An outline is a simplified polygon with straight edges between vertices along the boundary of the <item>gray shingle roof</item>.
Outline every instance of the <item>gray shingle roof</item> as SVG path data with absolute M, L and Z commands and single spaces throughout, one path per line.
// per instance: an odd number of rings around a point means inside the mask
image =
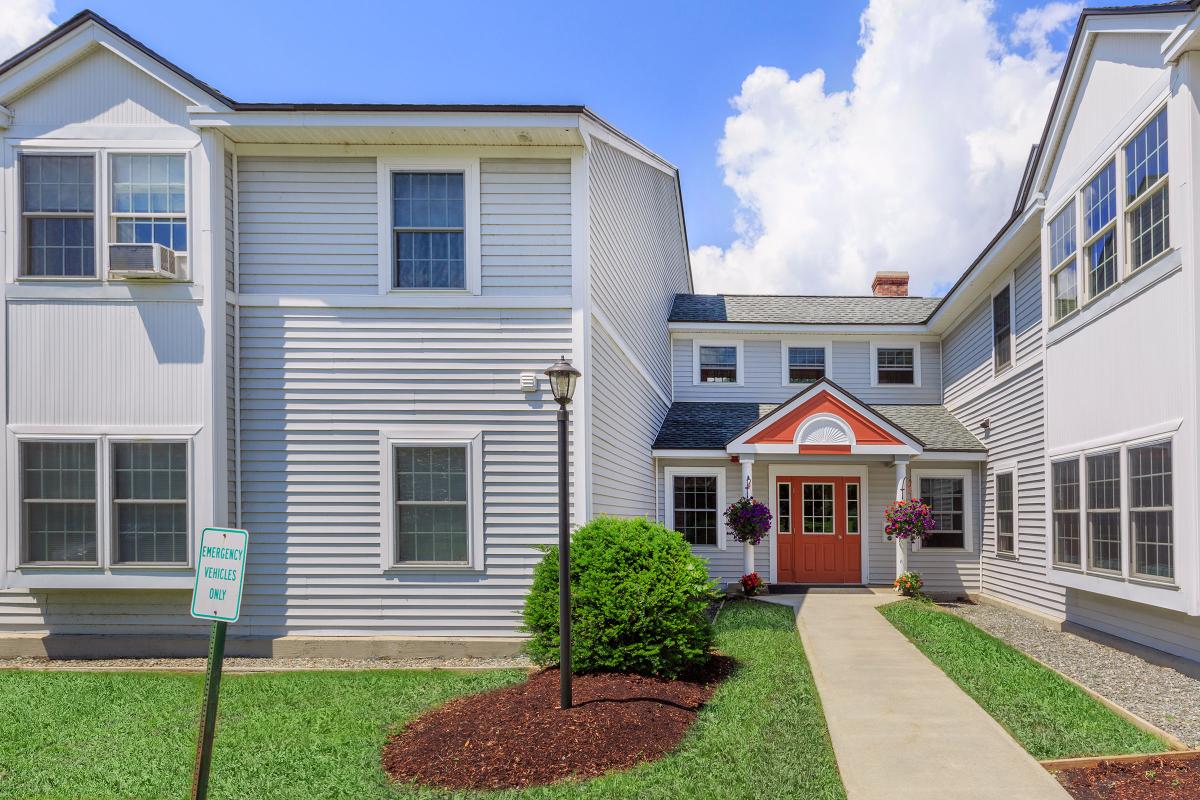
M 855 296 L 706 295 L 676 294 L 670 316 L 671 322 L 713 322 L 871 325 L 905 324 L 920 324 L 926 321 L 940 302 L 940 298 Z
M 764 415 L 777 408 L 777 404 L 763 404 L 748 402 L 675 402 L 670 408 L 653 446 L 657 449 L 723 449 L 730 440 Z M 927 451 L 986 452 L 986 448 L 943 405 L 875 405 L 870 408 L 920 441 Z

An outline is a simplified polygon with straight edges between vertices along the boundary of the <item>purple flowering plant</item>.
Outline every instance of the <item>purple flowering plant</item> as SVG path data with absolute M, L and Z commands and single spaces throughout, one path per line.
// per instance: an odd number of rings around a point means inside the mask
M 767 506 L 751 497 L 743 497 L 728 506 L 725 513 L 727 527 L 737 541 L 754 545 L 758 545 L 770 530 L 772 522 L 772 514 Z
M 894 539 L 923 542 L 931 536 L 937 526 L 930 507 L 919 499 L 896 501 L 885 510 L 885 534 Z

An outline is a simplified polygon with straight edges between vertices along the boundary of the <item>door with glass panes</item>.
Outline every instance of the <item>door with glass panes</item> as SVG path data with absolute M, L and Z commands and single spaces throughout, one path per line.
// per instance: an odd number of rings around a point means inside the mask
M 776 491 L 779 569 L 778 578 L 781 583 L 826 584 L 861 584 L 861 485 L 857 477 L 778 477 Z

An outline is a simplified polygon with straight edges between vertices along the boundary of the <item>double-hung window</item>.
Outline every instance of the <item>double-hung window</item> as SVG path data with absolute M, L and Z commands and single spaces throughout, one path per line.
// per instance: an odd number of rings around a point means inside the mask
M 881 347 L 876 350 L 877 383 L 881 385 L 915 385 L 915 350 L 910 347 Z
M 468 478 L 469 450 L 468 445 L 440 446 L 397 446 L 393 448 L 394 478 L 396 558 L 397 563 L 426 563 L 467 564 L 470 554 L 470 503 Z
M 1015 536 L 1014 471 L 1007 471 L 995 473 L 995 514 L 996 550 L 998 554 L 1015 555 Z
M 1002 290 L 994 295 L 992 300 L 994 367 L 995 372 L 999 372 L 1011 365 L 1012 361 L 1012 351 L 1011 290 L 1010 286 L 1005 286 Z
M 30 564 L 95 564 L 98 560 L 98 524 L 97 501 L 98 495 L 97 444 L 93 441 L 21 441 L 19 447 L 19 470 L 21 506 L 22 562 Z
M 22 154 L 19 160 L 23 248 L 20 269 L 21 276 L 49 278 L 96 278 L 95 182 L 96 158 L 91 155 Z
M 1168 185 L 1167 116 L 1165 107 L 1125 145 L 1125 201 L 1129 243 L 1130 271 L 1137 270 L 1169 247 L 1169 210 Z
M 697 383 L 738 383 L 740 375 L 739 354 L 739 346 L 732 344 L 701 344 L 696 348 L 697 366 Z
M 180 254 L 188 252 L 188 229 L 186 207 L 185 155 L 179 154 L 113 154 L 111 158 L 111 195 L 112 241 L 119 243 L 159 244 Z
M 1066 460 L 1056 461 L 1051 464 L 1051 501 L 1054 562 L 1060 565 L 1074 567 L 1082 567 L 1080 519 L 1080 464 L 1078 458 L 1074 457 Z
M 918 488 L 921 501 L 928 505 L 936 525 L 934 533 L 921 544 L 922 548 L 964 548 L 966 544 L 965 511 L 965 479 L 958 477 L 920 477 Z
M 185 566 L 189 560 L 189 457 L 187 441 L 122 440 L 97 437 L 86 440 L 21 440 L 18 447 L 19 469 L 21 560 L 25 564 Z M 107 465 L 108 479 L 98 480 Z M 102 517 L 100 508 L 109 507 L 109 514 Z
M 1083 247 L 1088 297 L 1095 297 L 1116 284 L 1118 277 L 1116 227 L 1117 211 L 1116 168 L 1115 161 L 1110 161 L 1083 190 L 1084 242 Z
M 1122 567 L 1121 560 L 1122 541 L 1121 528 L 1121 496 L 1120 455 L 1119 450 L 1087 456 L 1085 460 L 1087 489 L 1087 517 L 1089 567 L 1093 569 L 1119 573 Z
M 1075 210 L 1075 203 L 1073 199 L 1049 223 L 1050 278 L 1050 290 L 1053 320 L 1058 321 L 1072 313 L 1078 308 L 1078 299 L 1076 269 L 1077 258 Z
M 134 564 L 186 564 L 188 559 L 188 491 L 187 444 L 183 442 L 131 442 L 119 441 L 111 444 L 113 524 L 116 542 L 115 562 Z
M 426 172 L 405 171 L 391 173 L 392 259 L 392 288 L 404 290 L 459 290 L 467 288 L 465 174 L 457 171 L 436 171 Z
M 723 547 L 724 541 L 721 516 L 724 506 L 724 468 L 705 468 L 682 470 L 668 469 L 666 474 L 668 490 L 667 503 L 667 523 L 669 527 L 681 533 L 690 545 Z
M 1174 578 L 1173 532 L 1172 444 L 1168 441 L 1128 448 L 1129 487 L 1129 520 L 1133 553 L 1133 575 L 1168 580 Z
M 788 346 L 786 350 L 787 356 L 787 383 L 792 384 L 807 384 L 815 382 L 825 377 L 827 368 L 826 359 L 826 349 L 822 346 Z

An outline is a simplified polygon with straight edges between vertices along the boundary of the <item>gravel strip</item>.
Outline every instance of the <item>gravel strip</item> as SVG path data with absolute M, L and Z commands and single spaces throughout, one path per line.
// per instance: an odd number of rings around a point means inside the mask
M 531 661 L 522 656 L 499 658 L 470 658 L 448 659 L 424 658 L 400 659 L 266 658 L 249 658 L 227 657 L 222 664 L 225 673 L 252 673 L 289 671 L 407 669 L 434 670 L 532 669 Z M 147 671 L 202 672 L 206 669 L 206 658 L 168 658 L 61 660 L 19 658 L 15 659 L 0 659 L 0 669 L 13 669 L 59 671 Z
M 1135 655 L 1064 632 L 1048 630 L 1042 623 L 1016 611 L 987 604 L 946 603 L 943 608 L 966 619 L 985 631 L 1051 666 L 1135 714 L 1167 731 L 1192 747 L 1200 747 L 1200 681 L 1168 668 L 1152 664 Z

